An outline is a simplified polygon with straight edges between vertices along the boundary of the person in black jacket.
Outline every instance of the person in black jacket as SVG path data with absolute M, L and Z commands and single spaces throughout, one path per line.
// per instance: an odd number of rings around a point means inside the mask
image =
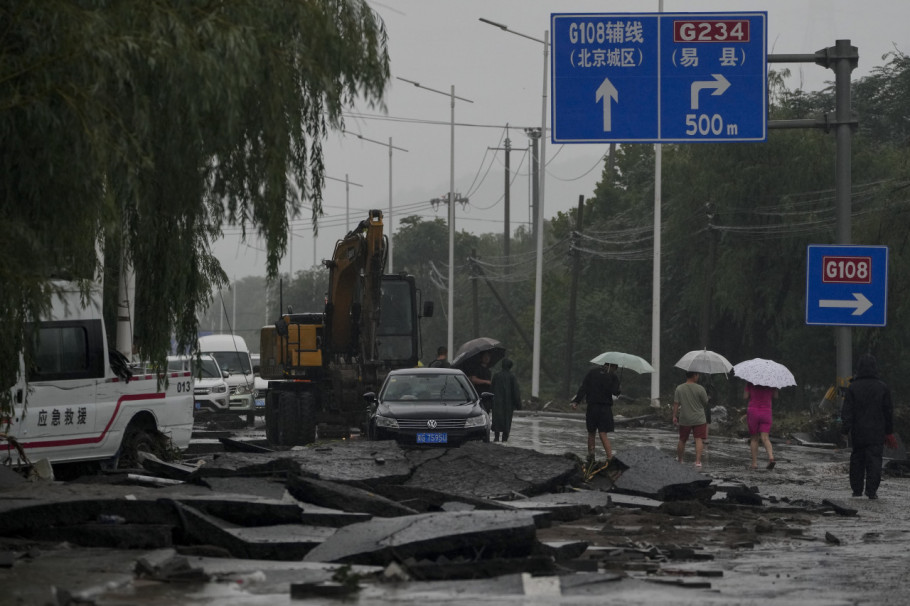
M 893 406 L 889 387 L 877 377 L 876 359 L 870 354 L 864 354 L 858 361 L 855 374 L 846 391 L 841 416 L 843 425 L 842 433 L 849 435 L 852 445 L 849 470 L 849 479 L 854 497 L 861 497 L 864 491 L 868 499 L 876 499 L 881 477 L 883 451 L 886 441 L 891 447 L 895 440 L 893 434 Z
M 452 367 L 448 359 L 448 351 L 446 346 L 440 346 L 437 350 L 437 358 L 430 362 L 428 366 L 430 367 L 447 368 Z
M 620 379 L 615 373 L 616 365 L 604 364 L 603 366 L 591 369 L 585 377 L 575 396 L 571 400 L 573 410 L 577 408 L 578 403 L 583 399 L 587 400 L 586 420 L 588 460 L 593 461 L 595 457 L 595 433 L 598 433 L 606 453 L 607 461 L 611 460 L 613 456 L 611 443 L 607 434 L 614 431 L 614 420 L 612 410 L 613 396 L 620 395 Z
M 512 360 L 505 358 L 502 362 L 500 371 L 493 376 L 491 389 L 494 394 L 492 410 L 492 420 L 491 429 L 494 434 L 494 442 L 500 441 L 500 434 L 502 442 L 508 441 L 514 411 L 522 408 L 519 384 L 516 377 L 511 371 L 513 364 Z

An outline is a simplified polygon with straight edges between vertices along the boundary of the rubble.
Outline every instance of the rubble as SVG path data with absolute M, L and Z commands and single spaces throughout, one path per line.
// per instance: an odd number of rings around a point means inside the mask
M 511 446 L 473 443 L 457 448 L 407 449 L 393 443 L 354 440 L 286 451 L 217 452 L 187 464 L 166 463 L 150 456 L 142 457 L 143 475 L 169 481 L 157 487 L 128 485 L 129 474 L 111 474 L 79 482 L 53 484 L 45 499 L 35 499 L 20 475 L 0 469 L 0 543 L 0 580 L 62 562 L 61 540 L 80 550 L 91 548 L 117 553 L 131 565 L 112 567 L 103 589 L 68 576 L 59 585 L 75 601 L 140 578 L 159 583 L 228 583 L 282 594 L 294 599 L 340 597 L 364 592 L 383 595 L 382 583 L 455 587 L 459 593 L 495 580 L 491 595 L 519 595 L 527 590 L 569 596 L 605 592 L 605 586 L 631 588 L 644 581 L 691 589 L 710 587 L 724 572 L 703 566 L 724 550 L 748 550 L 766 540 L 797 539 L 842 544 L 842 539 L 829 533 L 818 539 L 804 533 L 812 515 L 856 515 L 856 510 L 829 499 L 822 503 L 766 501 L 756 488 L 735 480 L 712 478 L 652 447 L 625 447 L 607 471 L 586 476 L 577 457 L 543 454 Z M 46 564 L 21 568 L 22 553 Z M 100 556 L 71 567 L 74 575 Z M 49 601 L 28 592 L 37 604 Z

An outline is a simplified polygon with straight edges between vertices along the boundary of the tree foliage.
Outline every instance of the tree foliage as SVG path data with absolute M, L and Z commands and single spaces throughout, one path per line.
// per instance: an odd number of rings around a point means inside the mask
M 0 380 L 8 386 L 15 377 L 24 323 L 35 318 L 48 301 L 49 277 L 96 278 L 102 264 L 109 277 L 124 259 L 136 272 L 135 345 L 143 358 L 162 359 L 173 335 L 182 348 L 195 340 L 196 312 L 208 304 L 213 288 L 225 285 L 226 277 L 209 247 L 225 225 L 239 225 L 262 236 L 267 244 L 268 274 L 274 277 L 287 243 L 287 222 L 306 204 L 316 218 L 321 212 L 323 177 L 322 142 L 328 130 L 342 126 L 342 109 L 359 97 L 379 105 L 389 76 L 385 26 L 363 0 L 232 0 L 150 0 L 146 2 L 111 2 L 107 0 L 9 0 L 0 7 L 0 257 Z

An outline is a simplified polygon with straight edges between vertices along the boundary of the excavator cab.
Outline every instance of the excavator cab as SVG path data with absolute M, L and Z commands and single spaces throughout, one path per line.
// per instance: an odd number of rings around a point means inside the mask
M 376 339 L 377 351 L 377 359 L 394 368 L 416 366 L 419 355 L 417 306 L 416 301 L 416 290 L 413 277 L 397 275 L 384 275 L 382 279 L 380 316 Z

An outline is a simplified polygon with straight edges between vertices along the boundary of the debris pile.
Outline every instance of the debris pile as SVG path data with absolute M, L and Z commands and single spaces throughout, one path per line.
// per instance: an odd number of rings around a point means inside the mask
M 585 475 L 583 463 L 574 455 L 557 456 L 501 445 L 474 443 L 447 449 L 404 449 L 393 443 L 356 440 L 281 452 L 243 450 L 207 456 L 193 464 L 171 464 L 143 455 L 141 472 L 98 476 L 56 486 L 36 498 L 28 483 L 0 482 L 0 560 L 7 568 L 0 575 L 39 570 L 38 562 L 60 559 L 60 548 L 105 548 L 114 580 L 77 574 L 57 582 L 76 600 L 140 578 L 164 584 L 177 582 L 230 583 L 294 597 L 342 596 L 368 588 L 380 594 L 386 584 L 497 579 L 557 595 L 579 595 L 605 584 L 631 580 L 703 587 L 722 571 L 708 567 L 719 550 L 746 549 L 771 536 L 796 536 L 838 544 L 836 537 L 813 538 L 805 533 L 813 516 L 829 512 L 850 516 L 850 508 L 835 503 L 813 504 L 767 503 L 756 491 L 736 482 L 719 481 L 674 461 L 651 446 L 628 449 L 600 473 Z M 30 583 L 33 593 L 19 598 L 44 604 L 48 587 Z M 84 566 L 98 566 L 95 552 L 82 558 Z

